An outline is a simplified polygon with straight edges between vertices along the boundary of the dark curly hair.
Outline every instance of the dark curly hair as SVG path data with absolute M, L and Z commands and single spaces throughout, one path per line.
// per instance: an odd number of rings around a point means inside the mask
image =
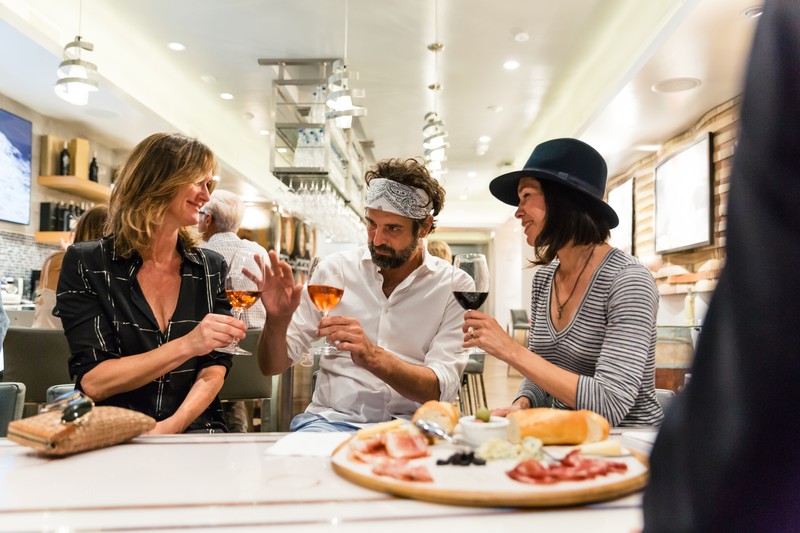
M 436 217 L 443 207 L 445 199 L 445 190 L 436 179 L 432 177 L 423 163 L 413 158 L 404 159 L 392 158 L 382 160 L 376 163 L 375 167 L 367 171 L 365 175 L 367 186 L 372 179 L 383 178 L 423 190 L 431 201 L 433 209 L 432 215 Z M 414 232 L 417 233 L 425 219 L 416 219 L 414 223 Z M 430 230 L 431 234 L 436 227 L 435 218 Z

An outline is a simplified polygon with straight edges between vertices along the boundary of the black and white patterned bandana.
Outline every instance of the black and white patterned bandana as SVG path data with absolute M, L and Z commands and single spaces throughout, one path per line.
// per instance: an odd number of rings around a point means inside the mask
M 384 178 L 375 178 L 370 181 L 367 193 L 366 204 L 367 208 L 390 212 L 412 219 L 423 219 L 429 215 L 433 207 L 427 194 L 423 190 L 405 185 L 395 181 Z

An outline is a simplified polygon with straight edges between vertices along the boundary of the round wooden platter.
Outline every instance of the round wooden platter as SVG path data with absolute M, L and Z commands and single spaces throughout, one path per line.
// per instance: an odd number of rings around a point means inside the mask
M 335 472 L 349 481 L 366 488 L 408 498 L 444 504 L 487 507 L 551 507 L 572 506 L 614 499 L 644 489 L 648 476 L 647 459 L 634 451 L 622 456 L 606 458 L 610 460 L 627 463 L 628 469 L 626 473 L 603 476 L 590 480 L 557 483 L 548 485 L 534 485 L 517 482 L 505 474 L 518 463 L 517 459 L 488 461 L 485 466 L 468 466 L 436 465 L 437 459 L 445 459 L 457 451 L 450 444 L 438 443 L 430 448 L 431 456 L 412 460 L 412 464 L 421 464 L 426 466 L 434 481 L 428 482 L 404 481 L 372 473 L 372 466 L 348 458 L 348 440 L 336 449 L 332 457 L 332 465 Z

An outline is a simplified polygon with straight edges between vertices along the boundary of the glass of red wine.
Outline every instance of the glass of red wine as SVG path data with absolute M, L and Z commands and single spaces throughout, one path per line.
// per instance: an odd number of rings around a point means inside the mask
M 340 301 L 344 293 L 344 279 L 340 265 L 337 261 L 324 261 L 319 257 L 314 257 L 311 262 L 308 279 L 307 289 L 311 300 L 315 307 L 322 312 L 323 317 L 327 317 L 329 313 Z M 330 356 L 338 352 L 337 348 L 328 342 L 327 337 L 324 343 L 311 353 L 315 355 Z
M 258 279 L 257 275 L 261 270 L 255 258 L 260 252 L 253 249 L 248 248 L 238 250 L 232 258 L 225 280 L 225 288 L 226 296 L 232 307 L 233 317 L 243 321 L 243 313 L 259 300 L 261 293 L 258 289 L 258 284 L 253 278 Z M 253 353 L 238 346 L 238 339 L 234 339 L 229 346 L 215 349 L 219 352 L 235 355 L 251 355 Z M 266 257 L 262 257 L 262 264 L 266 264 Z
M 474 310 L 480 308 L 487 298 L 489 290 L 489 270 L 484 254 L 470 253 L 456 255 L 453 264 L 455 268 L 453 272 L 452 287 L 454 297 L 465 310 Z M 470 355 L 484 353 L 480 350 L 474 347 L 465 351 Z

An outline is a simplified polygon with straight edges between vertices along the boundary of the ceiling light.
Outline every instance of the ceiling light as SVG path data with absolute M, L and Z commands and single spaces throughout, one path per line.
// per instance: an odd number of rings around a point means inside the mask
M 466 195 L 460 195 L 459 198 L 459 200 L 467 200 L 468 198 L 468 196 Z
M 287 148 L 283 147 L 278 147 L 276 150 L 277 152 L 281 153 L 285 153 L 289 150 Z
M 488 143 L 491 141 L 491 137 L 485 135 L 478 138 L 479 143 Z
M 674 78 L 665 80 L 654 85 L 650 88 L 653 92 L 662 93 L 669 93 L 687 91 L 695 88 L 701 85 L 701 81 L 695 78 L 684 77 L 682 78 Z
M 503 64 L 503 68 L 507 70 L 513 70 L 518 69 L 520 65 L 518 61 L 514 60 L 508 60 Z
M 259 135 L 266 136 L 268 136 L 270 133 L 270 131 L 265 129 L 259 130 Z
M 520 30 L 521 31 L 517 31 L 513 32 L 513 37 L 514 41 L 519 42 L 524 42 L 528 41 L 530 37 L 528 33 Z
M 759 17 L 763 14 L 763 6 L 754 6 L 749 8 L 748 8 L 741 12 L 743 16 L 751 19 L 755 19 Z
M 183 51 L 187 48 L 181 43 L 176 42 L 172 42 L 167 44 L 168 48 L 169 48 L 174 51 Z
M 344 51 L 343 58 L 333 62 L 332 73 L 328 79 L 328 87 L 327 106 L 333 110 L 325 114 L 325 119 L 334 119 L 336 126 L 342 129 L 349 129 L 352 125 L 352 118 L 358 116 L 364 116 L 368 113 L 365 107 L 354 106 L 352 98 L 363 98 L 365 94 L 364 90 L 350 89 L 349 84 L 350 79 L 347 67 L 348 25 L 348 0 L 345 0 L 345 12 Z
M 79 15 L 78 34 L 73 41 L 65 45 L 63 59 L 57 70 L 58 79 L 54 88 L 56 95 L 68 102 L 75 105 L 86 105 L 88 101 L 88 94 L 98 90 L 97 75 L 97 66 L 86 59 L 87 54 L 94 51 L 93 43 L 81 40 L 82 1 L 79 5 Z
M 477 175 L 477 173 L 473 171 L 471 171 L 467 173 L 467 177 L 471 178 L 475 178 Z
M 423 137 L 423 145 L 426 167 L 438 181 L 446 171 L 442 164 L 446 159 L 445 149 L 450 145 L 445 141 L 448 135 L 446 130 L 444 121 L 440 119 L 437 109 L 438 93 L 442 88 L 439 77 L 439 53 L 443 51 L 445 46 L 438 38 L 438 0 L 434 4 L 434 42 L 428 45 L 427 49 L 434 54 L 434 71 L 435 81 L 426 87 L 433 92 L 433 110 L 426 113 L 423 118 L 424 122 L 422 127 Z
M 225 100 L 230 100 L 234 99 L 234 95 L 230 93 L 224 92 L 226 93 L 220 93 L 219 97 Z

